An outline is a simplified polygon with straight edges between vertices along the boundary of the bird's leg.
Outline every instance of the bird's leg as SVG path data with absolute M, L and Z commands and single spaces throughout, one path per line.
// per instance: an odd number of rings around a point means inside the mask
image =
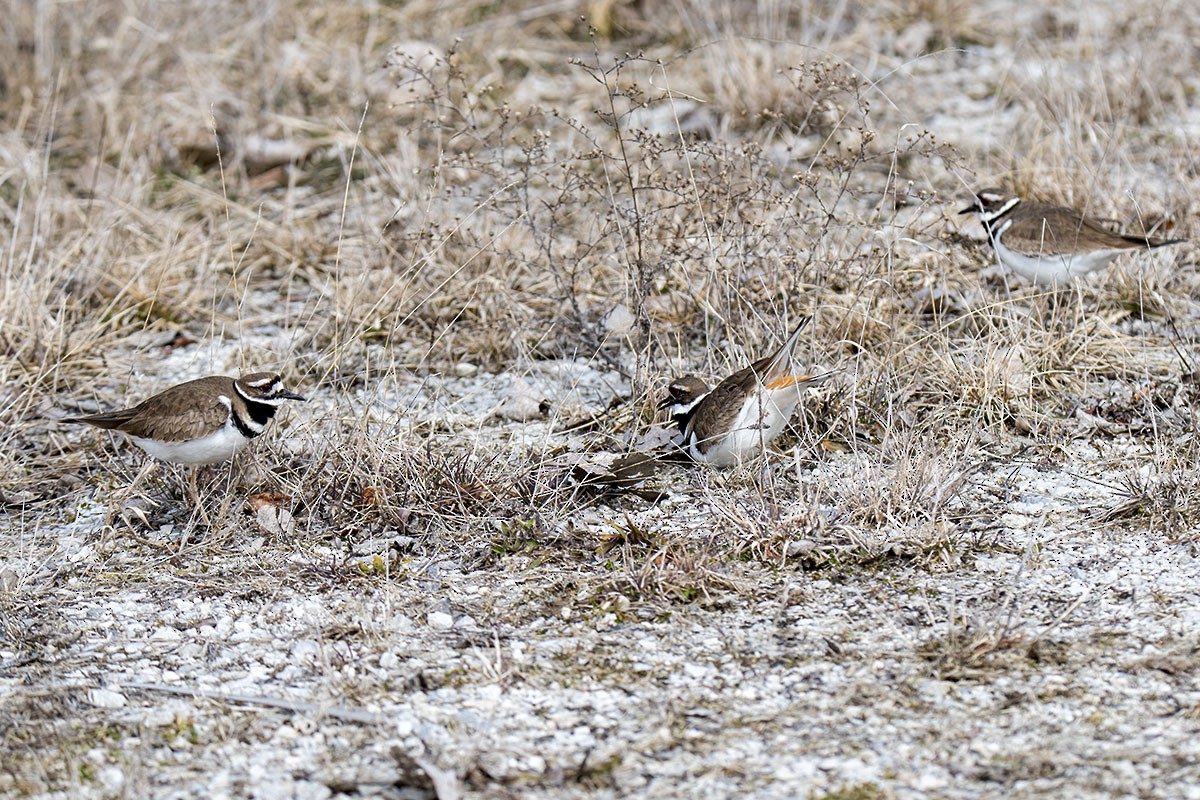
M 188 467 L 188 497 L 196 508 L 202 508 L 202 502 L 198 488 L 198 480 L 199 466 L 192 465 Z
M 220 508 L 217 517 L 218 521 L 224 521 L 232 503 L 236 478 L 240 476 L 240 462 L 236 453 L 229 466 L 229 470 L 226 474 L 226 482 Z
M 198 521 L 202 523 L 206 529 L 212 528 L 198 488 L 198 475 L 201 467 L 193 464 L 187 468 L 189 473 L 188 482 L 188 496 L 193 505 L 193 512 L 184 528 L 178 547 L 177 552 L 182 552 L 190 537 L 190 533 Z
M 158 467 L 158 462 L 149 458 L 144 464 L 128 487 L 115 493 L 106 513 L 104 527 L 110 526 L 113 520 L 124 503 L 132 497 L 137 487 Z
M 200 519 L 206 529 L 211 528 L 211 522 L 198 489 L 198 478 L 200 471 L 207 468 L 202 466 L 194 466 L 190 468 L 190 489 L 191 495 Z

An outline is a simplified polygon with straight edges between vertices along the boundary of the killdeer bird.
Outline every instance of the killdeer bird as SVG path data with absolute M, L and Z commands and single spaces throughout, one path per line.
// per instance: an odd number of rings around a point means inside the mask
M 682 435 L 681 447 L 693 460 L 724 467 L 737 464 L 764 450 L 781 432 L 799 403 L 802 390 L 827 379 L 832 373 L 816 376 L 795 373 L 792 362 L 793 352 L 803 329 L 811 318 L 805 318 L 776 352 L 727 377 L 712 389 L 700 377 L 684 376 L 674 380 L 659 408 L 668 408 Z
M 255 373 L 239 378 L 213 376 L 197 379 L 174 386 L 128 409 L 61 420 L 70 423 L 84 423 L 104 429 L 120 431 L 154 458 L 171 463 L 187 465 L 209 465 L 230 459 L 253 439 L 263 432 L 284 400 L 305 400 L 301 396 L 285 389 L 280 376 L 272 373 Z
M 1180 239 L 1163 240 L 1145 236 L 1117 234 L 1108 230 L 1097 221 L 1072 208 L 1023 200 L 1000 189 L 990 188 L 977 192 L 975 203 L 958 213 L 973 213 L 979 218 L 1001 263 L 1013 271 L 1044 287 L 1056 287 L 1069 283 L 1075 278 L 1103 268 L 1118 256 L 1130 250 L 1155 248 L 1184 241 Z

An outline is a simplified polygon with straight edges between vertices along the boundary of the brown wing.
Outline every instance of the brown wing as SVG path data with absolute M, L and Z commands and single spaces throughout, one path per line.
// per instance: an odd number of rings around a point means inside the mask
M 758 372 L 756 368 L 769 362 L 769 359 L 763 359 L 751 366 L 731 375 L 714 388 L 695 409 L 689 421 L 684 435 L 693 434 L 699 442 L 700 451 L 707 451 L 709 444 L 714 442 L 732 427 L 734 421 L 741 412 L 749 394 L 756 389 Z
M 1005 244 L 1017 246 L 1016 238 L 1026 242 L 1026 246 L 1018 249 L 1031 251 L 1035 248 L 1046 255 L 1060 255 L 1073 252 L 1086 251 L 1156 247 L 1174 243 L 1181 240 L 1162 240 L 1141 236 L 1117 234 L 1109 230 L 1096 220 L 1065 207 L 1039 203 L 1022 204 L 1025 217 L 1023 223 L 1018 226 L 1016 219 L 1005 234 Z
M 796 376 L 791 373 L 793 352 L 802 332 L 812 317 L 804 317 L 778 350 L 728 377 L 718 384 L 698 406 L 690 419 L 687 432 L 692 433 L 703 443 L 718 438 L 731 427 L 751 393 L 757 391 L 758 382 L 772 389 L 809 380 L 811 376 Z M 700 450 L 707 450 L 702 443 Z
M 214 430 L 224 425 L 229 413 L 229 407 L 220 401 L 219 394 L 232 399 L 234 391 L 233 382 L 228 380 L 228 387 L 216 387 L 218 391 L 202 392 L 201 397 L 212 398 L 206 402 L 198 402 L 197 391 L 203 387 L 192 386 L 198 382 L 190 382 L 176 386 L 150 398 L 135 408 L 136 415 L 118 429 L 130 435 L 143 438 L 152 438 L 167 442 L 177 442 L 197 438 L 202 433 Z
M 1117 247 L 1154 248 L 1186 241 L 1182 239 L 1165 239 L 1133 234 L 1120 234 L 1111 232 L 1094 219 L 1083 216 L 1081 228 L 1087 234 L 1081 233 L 1081 241 L 1085 236 L 1095 241 L 1104 241 L 1108 243 L 1103 247 Z M 1121 242 L 1116 245 L 1112 242 Z
M 187 382 L 170 388 L 129 409 L 67 420 L 83 422 L 107 429 L 118 430 L 135 437 L 155 439 L 166 442 L 188 441 L 225 424 L 230 409 L 219 398 L 220 394 L 232 399 L 234 392 L 233 378 L 213 376 Z

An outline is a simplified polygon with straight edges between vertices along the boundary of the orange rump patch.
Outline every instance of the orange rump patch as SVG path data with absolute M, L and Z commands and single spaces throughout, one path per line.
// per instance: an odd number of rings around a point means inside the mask
M 813 376 L 808 373 L 803 375 L 791 375 L 783 377 L 764 385 L 769 390 L 775 390 L 787 388 L 794 385 L 805 383 L 812 380 Z

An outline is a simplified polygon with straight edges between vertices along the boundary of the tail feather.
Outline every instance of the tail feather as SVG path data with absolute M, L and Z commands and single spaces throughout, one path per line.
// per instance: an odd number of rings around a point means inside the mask
M 81 423 L 104 429 L 113 430 L 118 428 L 130 420 L 131 414 L 119 411 L 79 417 L 65 418 L 60 420 L 61 423 Z
M 765 384 L 769 385 L 779 380 L 787 378 L 791 372 L 791 363 L 794 351 L 802 332 L 811 320 L 811 316 L 806 316 L 801 320 L 785 342 L 770 359 L 763 370 L 757 370 Z
M 1121 234 L 1120 238 L 1133 245 L 1140 247 L 1152 249 L 1174 244 L 1183 243 L 1188 240 L 1180 238 L 1172 239 L 1160 239 L 1147 236 Z

